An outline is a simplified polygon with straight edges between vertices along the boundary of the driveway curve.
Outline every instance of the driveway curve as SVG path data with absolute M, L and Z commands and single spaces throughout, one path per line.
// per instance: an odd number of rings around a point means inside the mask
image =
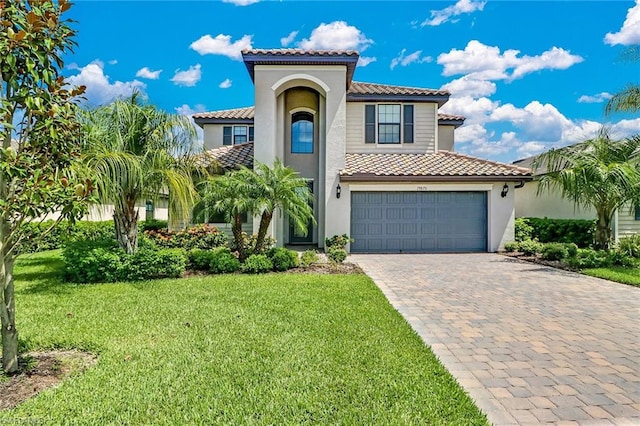
M 486 414 L 495 425 L 562 424 L 640 424 L 640 288 L 633 287 L 523 262 L 495 254 L 402 254 L 398 255 L 354 255 L 350 256 L 375 282 L 395 308 L 401 313 Z

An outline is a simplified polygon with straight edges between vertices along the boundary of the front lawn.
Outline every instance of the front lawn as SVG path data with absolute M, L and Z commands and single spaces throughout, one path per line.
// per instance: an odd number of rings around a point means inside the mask
M 609 280 L 640 287 L 640 268 L 610 267 L 606 268 L 599 268 L 585 269 L 581 271 L 584 274 Z
M 27 418 L 45 423 L 120 424 L 287 424 L 310 423 L 384 424 L 487 424 L 483 415 L 366 275 L 319 275 L 289 274 L 208 276 L 146 282 L 86 285 L 63 284 L 59 277 L 61 261 L 56 251 L 21 257 L 16 268 L 18 327 L 27 349 L 80 348 L 99 354 L 98 365 L 64 382 L 59 388 L 43 392 L 15 409 L 0 413 L 0 422 Z

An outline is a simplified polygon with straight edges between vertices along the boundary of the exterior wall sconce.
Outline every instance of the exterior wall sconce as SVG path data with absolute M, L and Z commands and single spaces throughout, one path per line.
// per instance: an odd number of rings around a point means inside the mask
M 339 183 L 336 188 L 336 197 L 338 200 L 341 196 L 341 187 Z
M 507 196 L 509 189 L 509 188 L 508 184 L 505 183 L 502 189 L 501 193 L 501 197 L 504 198 Z

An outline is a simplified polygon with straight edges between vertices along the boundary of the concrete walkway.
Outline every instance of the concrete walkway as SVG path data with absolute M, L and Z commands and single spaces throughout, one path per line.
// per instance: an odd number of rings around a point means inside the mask
M 449 254 L 403 255 L 351 255 L 350 260 L 359 265 L 373 279 L 396 309 L 402 314 L 486 414 L 491 422 L 497 425 L 538 424 L 542 423 L 593 425 L 625 424 L 640 425 L 640 288 L 633 287 L 517 261 L 495 254 Z

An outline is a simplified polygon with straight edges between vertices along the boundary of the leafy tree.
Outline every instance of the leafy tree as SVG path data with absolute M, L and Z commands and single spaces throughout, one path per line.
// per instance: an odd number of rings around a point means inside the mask
M 73 99 L 83 92 L 84 88 L 68 88 L 60 74 L 63 64 L 62 56 L 71 51 L 75 44 L 75 32 L 70 26 L 70 21 L 62 17 L 71 5 L 65 0 L 43 0 L 39 1 L 0 1 L 0 250 L 0 315 L 2 327 L 2 359 L 4 371 L 11 374 L 18 370 L 18 333 L 16 328 L 13 268 L 19 245 L 24 236 L 20 230 L 22 224 L 42 220 L 48 213 L 61 212 L 60 216 L 44 234 L 54 228 L 64 217 L 73 218 L 81 216 L 84 211 L 83 200 L 92 190 L 91 181 L 81 181 L 73 169 L 78 155 L 80 128 L 75 117 L 77 108 Z
M 199 169 L 192 160 L 193 143 L 195 138 L 195 131 L 188 118 L 158 110 L 155 106 L 140 102 L 140 93 L 133 93 L 129 99 L 120 99 L 87 113 L 85 119 L 87 137 L 84 148 L 84 158 L 87 166 L 94 174 L 97 196 L 102 204 L 114 204 L 114 223 L 118 244 L 128 253 L 135 253 L 138 245 L 138 230 L 137 223 L 139 216 L 136 204 L 139 200 L 152 200 L 155 204 L 161 195 L 168 194 L 170 217 L 174 225 L 182 218 L 188 218 L 197 196 L 192 177 Z
M 596 224 L 595 244 L 598 249 L 608 249 L 611 241 L 611 225 L 615 211 L 627 205 L 640 203 L 640 137 L 636 136 L 619 141 L 612 141 L 604 128 L 597 137 L 568 147 L 551 150 L 539 156 L 533 167 L 545 173 L 540 178 L 538 189 L 539 194 L 546 190 L 558 190 L 563 198 L 571 199 L 577 206 L 595 208 L 597 217 Z
M 605 107 L 605 114 L 608 115 L 614 112 L 629 112 L 634 113 L 640 111 L 640 85 L 637 83 L 630 83 L 620 92 L 615 94 L 608 102 Z M 623 51 L 622 55 L 622 59 L 626 61 L 635 62 L 640 61 L 640 46 L 632 46 Z

